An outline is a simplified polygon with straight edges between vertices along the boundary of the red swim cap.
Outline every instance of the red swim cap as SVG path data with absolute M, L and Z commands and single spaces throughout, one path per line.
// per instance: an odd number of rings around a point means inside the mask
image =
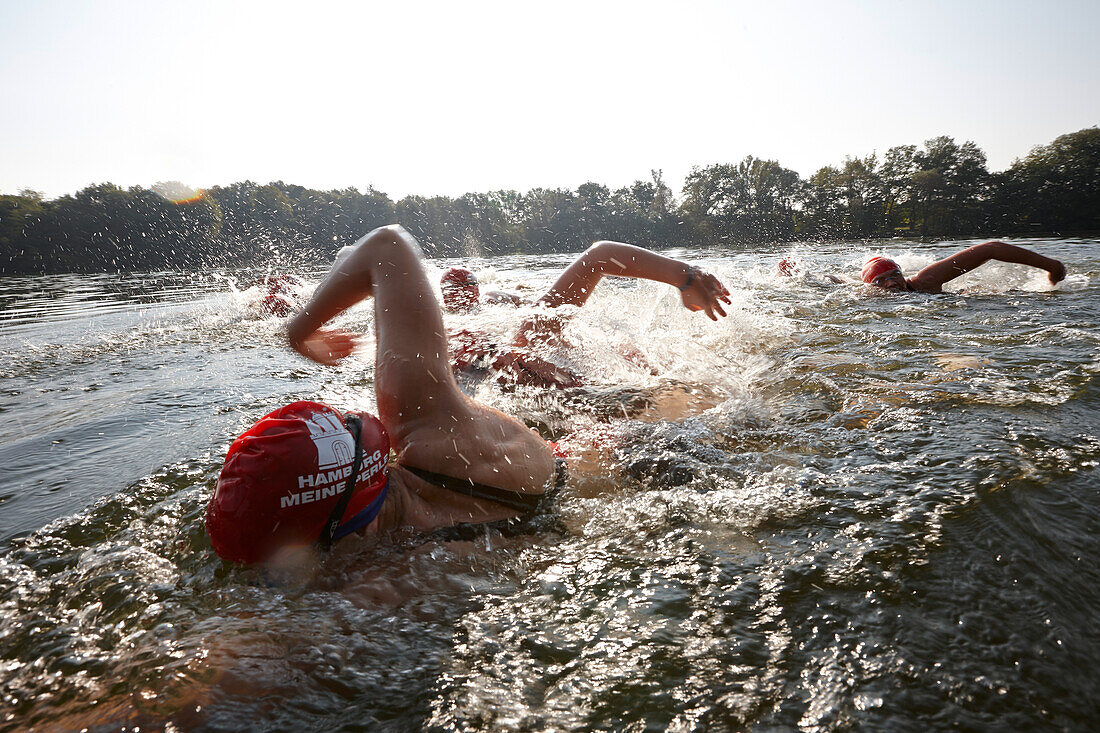
M 303 284 L 302 279 L 290 274 L 284 274 L 272 277 L 268 279 L 269 294 L 289 293 L 292 288 L 300 288 Z
M 463 310 L 471 307 L 477 303 L 480 296 L 480 292 L 477 279 L 472 272 L 464 268 L 452 267 L 441 278 L 441 283 L 444 305 L 448 310 Z
M 288 316 L 294 311 L 294 307 L 290 301 L 281 295 L 272 293 L 268 295 L 262 300 L 260 305 L 261 309 L 265 314 L 280 317 L 284 317 Z
M 338 502 L 353 463 L 355 453 L 353 439 L 340 412 L 322 403 L 299 401 L 273 411 L 236 439 L 230 447 L 217 486 L 206 511 L 206 529 L 216 553 L 226 560 L 249 563 L 267 560 L 283 547 L 309 544 L 317 540 Z M 371 523 L 382 505 L 387 484 L 387 464 L 390 442 L 386 430 L 376 417 L 361 413 L 363 459 L 354 492 L 335 533 L 337 539 Z
M 441 286 L 445 289 L 453 287 L 460 287 L 477 286 L 478 282 L 475 275 L 468 269 L 457 267 L 451 267 L 441 278 Z
M 901 270 L 900 266 L 894 261 L 890 259 L 882 257 L 873 257 L 867 261 L 862 270 L 861 278 L 864 283 L 871 283 L 877 278 L 894 270 Z

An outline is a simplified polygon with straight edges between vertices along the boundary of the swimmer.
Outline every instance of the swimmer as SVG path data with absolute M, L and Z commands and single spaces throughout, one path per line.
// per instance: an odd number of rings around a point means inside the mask
M 481 304 L 505 304 L 519 306 L 525 303 L 524 299 L 514 294 L 501 291 L 489 291 L 482 296 L 477 278 L 469 269 L 458 267 L 451 267 L 442 277 L 440 281 L 444 311 L 455 313 L 467 312 L 475 309 Z
M 295 295 L 305 284 L 301 279 L 289 274 L 285 274 L 277 276 L 270 275 L 259 278 L 248 285 L 247 289 L 255 288 L 267 288 L 267 293 L 258 304 L 262 314 L 281 318 L 289 316 L 296 310 Z
M 793 277 L 802 270 L 802 266 L 800 260 L 792 256 L 784 256 L 777 264 L 776 270 L 778 275 L 784 276 Z
M 337 365 L 352 353 L 358 340 L 353 333 L 323 327 L 334 317 L 364 299 L 373 298 L 376 330 L 375 379 L 378 415 L 347 413 L 316 402 L 297 402 L 268 414 L 232 443 L 206 514 L 206 529 L 218 556 L 237 563 L 284 562 L 311 545 L 326 549 L 338 539 L 351 533 L 378 534 L 401 526 L 423 531 L 462 524 L 523 520 L 541 511 L 550 492 L 562 482 L 563 468 L 552 446 L 520 421 L 462 394 L 449 367 L 441 308 L 430 286 L 415 239 L 398 225 L 373 230 L 336 263 L 306 306 L 289 321 L 288 344 L 301 355 L 322 365 Z
M 267 288 L 269 293 L 274 294 L 287 294 L 301 289 L 305 285 L 304 281 L 296 276 L 289 274 L 283 274 L 281 275 L 268 275 L 257 279 L 250 283 L 248 287 L 262 287 Z
M 704 311 L 711 321 L 725 315 L 720 302 L 729 303 L 729 292 L 716 277 L 684 262 L 658 254 L 637 246 L 613 241 L 600 241 L 593 244 L 562 273 L 550 289 L 536 303 L 550 307 L 569 305 L 583 306 L 603 276 L 616 276 L 657 281 L 678 287 L 684 306 L 693 311 Z M 481 296 L 477 279 L 467 268 L 453 267 L 441 277 L 444 309 L 450 312 L 464 312 L 482 303 L 506 303 L 522 306 L 526 301 L 517 295 L 500 291 L 492 291 Z
M 535 304 L 550 309 L 566 305 L 582 307 L 604 276 L 615 276 L 663 282 L 677 288 L 684 306 L 694 312 L 704 312 L 713 322 L 726 315 L 721 303 L 730 304 L 729 292 L 715 276 L 687 263 L 629 244 L 601 240 L 595 243 L 566 268 L 547 292 Z M 495 346 L 482 336 L 463 330 L 451 335 L 455 345 L 452 356 L 456 371 L 487 367 L 495 370 L 507 380 L 526 385 L 561 387 L 580 386 L 579 377 L 531 353 L 530 349 L 557 341 L 563 325 L 561 318 L 543 312 L 522 323 L 509 351 L 497 354 Z M 443 275 L 441 282 L 444 309 L 451 313 L 468 312 L 482 303 L 508 303 L 520 306 L 524 301 L 518 296 L 497 291 L 481 296 L 476 277 L 466 268 L 452 268 Z
M 264 297 L 260 303 L 260 310 L 266 315 L 282 318 L 291 315 L 295 308 L 294 304 L 286 297 L 279 294 L 271 293 Z
M 1030 265 L 1047 271 L 1052 286 L 1066 277 L 1066 268 L 1060 261 L 1040 255 L 1032 250 L 998 241 L 991 241 L 968 248 L 923 268 L 911 278 L 906 278 L 900 267 L 893 259 L 878 256 L 870 258 L 865 264 L 861 273 L 862 282 L 893 291 L 941 293 L 944 284 L 979 267 L 990 260 Z M 776 268 L 776 275 L 792 277 L 802 271 L 801 262 L 789 256 L 781 259 Z M 833 275 L 825 274 L 820 277 L 837 284 L 843 284 L 843 280 Z
M 1066 277 L 1066 268 L 1060 261 L 1043 256 L 1031 250 L 999 241 L 993 241 L 973 246 L 923 268 L 911 278 L 906 278 L 898 264 L 891 259 L 873 256 L 864 266 L 861 275 L 862 282 L 889 290 L 915 292 L 940 293 L 944 284 L 992 260 L 1029 265 L 1047 271 L 1052 286 Z

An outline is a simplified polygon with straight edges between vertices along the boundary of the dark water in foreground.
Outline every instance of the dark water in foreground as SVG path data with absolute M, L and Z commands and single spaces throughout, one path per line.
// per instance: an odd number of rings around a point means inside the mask
M 373 406 L 373 368 L 368 353 L 335 370 L 309 364 L 281 347 L 281 321 L 260 317 L 256 293 L 233 288 L 257 273 L 155 273 L 137 277 L 53 277 L 0 280 L 0 725 L 6 729 L 357 730 L 1090 730 L 1099 726 L 1100 464 L 1100 241 L 1046 240 L 1031 244 L 1067 263 L 1071 276 L 1054 291 L 1027 268 L 990 264 L 960 282 L 962 293 L 895 295 L 770 274 L 781 253 L 681 253 L 717 271 L 734 293 L 730 316 L 717 325 L 684 310 L 667 286 L 605 283 L 566 331 L 576 348 L 552 357 L 585 375 L 590 387 L 561 394 L 473 385 L 479 396 L 563 442 L 574 455 L 557 533 L 455 544 L 405 534 L 379 542 L 345 541 L 332 558 L 274 575 L 224 565 L 211 552 L 200 521 L 229 441 L 259 416 L 290 399 L 314 398 L 347 408 Z M 473 263 L 487 288 L 546 287 L 566 261 L 513 257 Z M 801 253 L 811 270 L 852 273 L 874 248 L 839 243 Z M 913 270 L 966 244 L 894 244 L 883 248 Z M 485 329 L 505 339 L 523 314 L 492 308 L 448 325 Z M 372 314 L 360 308 L 344 316 L 344 326 L 369 331 Z

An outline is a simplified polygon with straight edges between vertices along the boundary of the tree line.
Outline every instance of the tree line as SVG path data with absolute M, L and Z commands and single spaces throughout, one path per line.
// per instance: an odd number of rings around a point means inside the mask
M 32 191 L 0 196 L 0 274 L 177 270 L 211 266 L 279 266 L 328 263 L 337 249 L 377 226 L 399 221 L 419 239 L 430 257 L 578 251 L 598 239 L 616 239 L 654 247 L 728 245 L 894 237 L 931 238 L 1100 231 L 1100 128 L 1091 126 L 1036 147 L 1004 172 L 989 172 L 983 150 L 942 135 L 917 146 L 905 145 L 822 168 L 807 179 L 773 161 L 750 156 L 737 163 L 692 168 L 677 199 L 658 171 L 620 190 L 589 181 L 575 190 L 537 188 L 524 193 L 508 190 L 452 196 L 408 196 L 396 201 L 374 188 L 319 191 L 281 182 L 262 185 L 249 181 L 207 189 L 193 196 L 176 182 L 124 189 L 106 182 L 49 201 Z

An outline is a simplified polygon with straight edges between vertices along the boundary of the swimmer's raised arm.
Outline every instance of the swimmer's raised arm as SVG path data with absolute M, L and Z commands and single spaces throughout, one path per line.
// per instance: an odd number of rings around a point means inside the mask
M 320 363 L 332 365 L 351 354 L 356 344 L 356 336 L 341 330 L 322 329 L 322 326 L 343 311 L 372 295 L 373 289 L 368 248 L 360 246 L 367 241 L 396 244 L 399 238 L 408 240 L 405 245 L 418 249 L 415 241 L 401 226 L 380 227 L 359 240 L 354 247 L 345 248 L 323 282 L 316 288 L 308 304 L 289 321 L 287 336 L 290 346 L 304 356 Z
M 911 289 L 928 292 L 940 292 L 943 284 L 975 269 L 991 259 L 1011 263 L 1023 264 L 1046 270 L 1049 274 L 1050 283 L 1055 284 L 1065 278 L 1066 272 L 1065 267 L 1060 261 L 1046 257 L 1028 249 L 999 241 L 992 241 L 970 247 L 924 268 L 908 281 Z
M 304 309 L 291 321 L 287 335 L 291 346 L 310 359 L 330 364 L 350 353 L 351 335 L 325 330 L 321 326 L 341 312 L 369 296 L 372 300 L 376 341 L 374 387 L 378 416 L 388 433 L 399 464 L 523 493 L 540 493 L 555 470 L 553 454 L 541 438 L 520 421 L 464 395 L 456 384 L 448 360 L 448 346 L 442 313 L 422 262 L 422 253 L 414 238 L 399 225 L 377 229 L 364 237 L 333 268 Z
M 619 242 L 601 241 L 594 244 L 565 270 L 548 292 L 540 299 L 540 303 L 552 307 L 563 305 L 583 305 L 601 279 L 606 275 L 653 280 L 679 288 L 684 306 L 693 311 L 704 311 L 712 321 L 725 314 L 720 302 L 729 303 L 729 292 L 715 276 L 684 262 L 658 254 L 642 248 Z

